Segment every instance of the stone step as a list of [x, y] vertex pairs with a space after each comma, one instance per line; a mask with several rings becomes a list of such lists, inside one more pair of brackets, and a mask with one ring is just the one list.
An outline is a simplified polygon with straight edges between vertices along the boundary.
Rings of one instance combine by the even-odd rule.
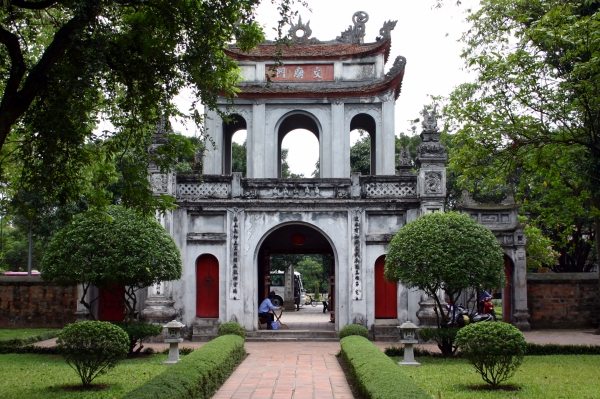
[[258, 331], [252, 331], [247, 333], [247, 341], [275, 341], [286, 340], [301, 341], [299, 340], [308, 341], [321, 341], [325, 340], [330, 341], [339, 341], [336, 331], [305, 330], [260, 330]]
[[193, 334], [191, 338], [191, 341], [194, 342], [207, 342], [217, 337], [217, 336], [216, 332], [215, 334]]

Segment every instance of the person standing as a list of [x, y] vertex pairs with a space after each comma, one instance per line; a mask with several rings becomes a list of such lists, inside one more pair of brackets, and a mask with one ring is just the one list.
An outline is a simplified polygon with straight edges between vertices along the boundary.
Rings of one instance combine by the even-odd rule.
[[274, 315], [269, 311], [274, 310], [281, 309], [281, 307], [276, 306], [272, 303], [271, 299], [275, 298], [276, 294], [274, 291], [271, 291], [266, 299], [262, 301], [259, 307], [258, 312], [258, 316], [263, 318], [267, 320], [267, 330], [272, 330], [272, 323], [274, 320]]
[[300, 309], [300, 292], [298, 288], [296, 288], [294, 294], [294, 302], [296, 306], [296, 311], [299, 311]]

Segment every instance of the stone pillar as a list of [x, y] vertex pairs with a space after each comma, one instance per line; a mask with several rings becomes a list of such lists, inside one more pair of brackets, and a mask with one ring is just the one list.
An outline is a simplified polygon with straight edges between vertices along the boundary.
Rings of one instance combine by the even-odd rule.
[[172, 298], [172, 287], [171, 282], [160, 282], [148, 288], [148, 297], [145, 303], [145, 308], [141, 313], [143, 319], [148, 322], [162, 325], [176, 318], [177, 316], [177, 311], [173, 306], [175, 302]]
[[222, 174], [223, 162], [223, 143], [222, 120], [215, 110], [208, 110], [205, 115], [205, 124], [206, 132], [214, 142], [215, 146], [210, 143], [206, 146], [206, 150], [204, 154], [203, 163], [203, 174]]
[[379, 97], [382, 99], [382, 110], [381, 133], [377, 139], [377, 156], [376, 175], [395, 175], [395, 98], [394, 91], [390, 91]]
[[430, 114], [424, 107], [423, 114], [424, 118], [423, 125], [424, 129], [421, 134], [422, 142], [418, 148], [417, 164], [419, 168], [417, 184], [417, 194], [421, 202], [420, 215], [433, 212], [443, 212], [444, 201], [446, 194], [446, 173], [445, 164], [447, 157], [445, 146], [439, 141], [440, 135], [438, 130], [435, 109]]
[[252, 115], [252, 131], [248, 130], [247, 143], [247, 178], [262, 178], [267, 177], [265, 174], [266, 166], [266, 162], [265, 158], [270, 154], [266, 153], [265, 143], [266, 127], [266, 108], [264, 100], [256, 100], [253, 102]]
[[285, 271], [285, 293], [284, 306], [285, 310], [291, 311], [295, 310], [294, 295], [294, 265], [289, 265]]
[[[346, 132], [344, 114], [344, 104], [342, 99], [335, 99], [331, 105], [332, 109], [331, 111], [332, 119], [331, 123], [332, 155], [331, 159], [332, 163], [332, 177], [337, 178], [347, 178], [350, 174], [350, 136], [349, 132]], [[320, 158], [321, 165], [325, 159]]]
[[[527, 293], [526, 258], [525, 245], [521, 246], [517, 246], [515, 259], [513, 259], [515, 267], [514, 272], [513, 288], [514, 302], [513, 324], [522, 331], [528, 331], [532, 328], [528, 320], [530, 316], [528, 312], [527, 301]], [[523, 241], [525, 236], [522, 232]]]

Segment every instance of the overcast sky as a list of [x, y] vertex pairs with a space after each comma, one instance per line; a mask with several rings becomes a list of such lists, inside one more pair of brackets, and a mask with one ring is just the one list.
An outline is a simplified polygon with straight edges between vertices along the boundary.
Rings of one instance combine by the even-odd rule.
[[[460, 57], [462, 44], [457, 42], [463, 32], [469, 28], [465, 21], [467, 10], [478, 3], [473, 0], [463, 0], [462, 5], [457, 7], [454, 0], [447, 0], [445, 5], [440, 9], [432, 8], [436, 0], [371, 0], [367, 1], [349, 0], [308, 0], [311, 11], [300, 6], [299, 10], [304, 23], [310, 20], [312, 36], [324, 41], [332, 40], [352, 24], [351, 18], [355, 11], [365, 11], [369, 16], [369, 20], [366, 24], [365, 42], [374, 42], [385, 20], [399, 20], [392, 32], [392, 42], [391, 53], [386, 66], [386, 72], [398, 55], [406, 56], [407, 61], [401, 93], [396, 105], [395, 129], [397, 135], [401, 132], [409, 133], [410, 126], [408, 121], [419, 117], [423, 105], [432, 103], [429, 95], [448, 95], [455, 86], [472, 79], [463, 69], [463, 63]], [[285, 137], [282, 147], [290, 149], [288, 159], [292, 172], [302, 173], [309, 178], [318, 157], [318, 142], [310, 132], [292, 132]], [[278, 12], [269, 0], [264, 0], [262, 5], [257, 9], [259, 22], [265, 26], [267, 39], [273, 39], [275, 35], [274, 27], [278, 19]], [[240, 131], [233, 139], [239, 142], [244, 140]], [[184, 134], [194, 134], [194, 129], [187, 128]], [[184, 103], [188, 101], [183, 94], [178, 99]], [[176, 130], [184, 130], [175, 126]]]

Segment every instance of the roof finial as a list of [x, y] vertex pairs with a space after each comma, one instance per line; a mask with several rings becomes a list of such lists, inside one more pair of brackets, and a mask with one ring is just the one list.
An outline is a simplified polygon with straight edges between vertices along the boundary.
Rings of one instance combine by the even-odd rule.
[[369, 21], [369, 16], [366, 12], [362, 11], [358, 11], [353, 14], [352, 19], [354, 26], [349, 26], [349, 28], [341, 33], [342, 34], [335, 39], [338, 41], [349, 44], [361, 44], [364, 42], [365, 30], [365, 23]]

